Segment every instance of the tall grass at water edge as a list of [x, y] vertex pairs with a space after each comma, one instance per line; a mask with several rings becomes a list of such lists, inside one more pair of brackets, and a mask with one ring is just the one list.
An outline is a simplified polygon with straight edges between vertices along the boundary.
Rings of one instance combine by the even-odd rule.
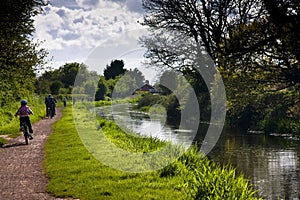
[[[200, 156], [195, 147], [192, 148], [170, 165], [160, 170], [146, 173], [129, 173], [116, 170], [104, 165], [95, 159], [86, 149], [82, 143], [76, 131], [72, 114], [71, 108], [66, 108], [63, 112], [63, 116], [61, 120], [54, 125], [54, 133], [50, 136], [46, 145], [46, 158], [44, 164], [49, 180], [47, 191], [58, 197], [67, 197], [78, 198], [82, 200], [87, 199], [176, 199], [255, 199], [255, 192], [247, 180], [241, 176], [235, 175], [235, 170], [229, 167], [221, 167], [205, 158]], [[165, 145], [165, 143], [154, 138], [141, 138], [128, 135], [122, 131], [112, 122], [101, 119], [99, 123], [107, 138], [120, 148], [136, 152], [146, 152], [153, 151]]]

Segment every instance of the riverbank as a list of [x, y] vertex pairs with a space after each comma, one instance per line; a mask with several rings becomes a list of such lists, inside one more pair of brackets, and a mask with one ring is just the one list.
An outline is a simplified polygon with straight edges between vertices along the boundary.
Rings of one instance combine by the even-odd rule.
[[[243, 199], [256, 199], [254, 196], [254, 191], [247, 180], [241, 176], [236, 175], [235, 170], [229, 167], [223, 167], [219, 166], [205, 158], [201, 158], [199, 154], [194, 148], [189, 150], [172, 164], [160, 170], [146, 173], [130, 173], [113, 169], [96, 160], [83, 144], [76, 130], [71, 108], [65, 108], [63, 118], [53, 126], [54, 133], [49, 138], [46, 148], [46, 158], [44, 165], [49, 178], [49, 183], [46, 190], [55, 196], [62, 197], [69, 197], [83, 199], [192, 199], [201, 198], [228, 199], [232, 198]], [[127, 136], [124, 132], [120, 131], [114, 123], [105, 121], [101, 121], [101, 127], [107, 137], [117, 145], [129, 151], [139, 152], [145, 150], [142, 141], [138, 142], [135, 137]], [[161, 144], [155, 139], [147, 141], [147, 148], [159, 148], [153, 144]], [[112, 157], [115, 155], [107, 155]]]

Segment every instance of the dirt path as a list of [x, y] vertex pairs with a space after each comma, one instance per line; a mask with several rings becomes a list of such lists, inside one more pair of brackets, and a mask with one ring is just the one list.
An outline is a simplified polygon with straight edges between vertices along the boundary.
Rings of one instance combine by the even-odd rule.
[[51, 126], [62, 116], [61, 109], [57, 109], [57, 113], [54, 118], [41, 120], [33, 125], [34, 135], [33, 133], [34, 139], [29, 141], [29, 145], [25, 145], [24, 137], [22, 136], [15, 139], [11, 139], [3, 148], [0, 148], [0, 200], [15, 200], [19, 199], [26, 200], [48, 200], [57, 199], [46, 193], [46, 186], [48, 181], [43, 169], [42, 163], [44, 159], [44, 146], [48, 136], [52, 131]]

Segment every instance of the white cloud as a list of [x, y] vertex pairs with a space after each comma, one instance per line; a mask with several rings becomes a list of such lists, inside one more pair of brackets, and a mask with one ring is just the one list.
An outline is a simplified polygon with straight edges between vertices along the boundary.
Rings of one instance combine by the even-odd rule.
[[143, 16], [140, 7], [141, 0], [55, 0], [51, 0], [44, 15], [40, 15], [35, 18], [35, 23], [36, 31], [34, 38], [40, 40], [45, 40], [43, 47], [47, 49], [53, 58], [53, 67], [57, 68], [68, 62], [85, 62], [92, 70], [96, 70], [100, 73], [104, 72], [102, 68], [109, 64], [111, 60], [119, 58], [123, 59], [128, 64], [130, 69], [138, 66], [142, 57], [140, 53], [135, 63], [134, 58], [120, 57], [126, 53], [138, 48], [137, 42], [140, 35], [141, 37], [141, 25], [136, 21], [140, 21]]
[[99, 0], [74, 0], [77, 2], [78, 6], [79, 6], [85, 9], [92, 9], [97, 8], [98, 4], [99, 4]]
[[65, 7], [60, 7], [48, 6], [46, 15], [37, 16], [35, 20], [35, 24], [37, 28], [35, 38], [43, 40], [46, 40], [46, 47], [50, 50], [62, 49], [61, 48], [75, 45], [86, 48], [92, 48], [101, 42], [101, 39], [116, 35], [121, 34], [125, 31], [139, 26], [137, 22], [141, 16], [140, 14], [131, 12], [127, 10], [122, 6], [116, 3], [108, 1], [97, 1], [75, 0], [81, 5], [90, 7], [91, 5], [96, 6], [92, 10], [76, 9], [72, 9]]

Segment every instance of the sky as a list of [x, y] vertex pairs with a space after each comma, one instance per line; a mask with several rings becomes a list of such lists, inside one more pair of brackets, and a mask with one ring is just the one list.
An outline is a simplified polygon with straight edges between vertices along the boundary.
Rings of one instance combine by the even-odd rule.
[[155, 78], [155, 70], [146, 68], [141, 64], [145, 50], [138, 43], [138, 38], [143, 35], [147, 34], [146, 28], [139, 24], [143, 19], [142, 0], [50, 0], [50, 4], [45, 9], [45, 13], [35, 17], [35, 26], [36, 30], [33, 37], [37, 41], [43, 41], [41, 47], [46, 48], [49, 53], [49, 58], [52, 57], [51, 65], [54, 69], [64, 65], [64, 64], [74, 62], [85, 63], [90, 70], [96, 71], [101, 75], [104, 69], [112, 60], [121, 59], [125, 61], [125, 68], [129, 69], [138, 68], [151, 83]]

